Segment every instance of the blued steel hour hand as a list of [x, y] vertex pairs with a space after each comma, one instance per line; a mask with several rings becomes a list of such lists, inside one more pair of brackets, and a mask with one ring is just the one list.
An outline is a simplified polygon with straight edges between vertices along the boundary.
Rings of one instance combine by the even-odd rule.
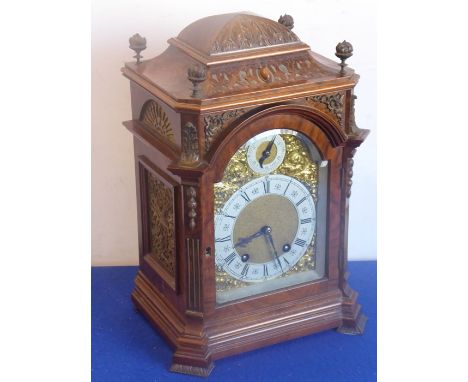
[[235, 248], [241, 246], [239, 247], [244, 247], [254, 239], [263, 235], [264, 235], [263, 228], [257, 232], [251, 235], [246, 237], [240, 238], [234, 246]]
[[265, 235], [269, 232], [271, 232], [271, 228], [268, 226], [263, 226], [259, 231], [251, 235], [246, 237], [240, 238], [234, 246], [235, 247], [240, 247], [238, 246], [244, 247], [254, 239], [261, 236]]
[[263, 168], [263, 164], [266, 159], [271, 155], [271, 149], [274, 143], [276, 136], [277, 135], [275, 135], [268, 144], [264, 151], [263, 151], [261, 156], [259, 160], [260, 167]]

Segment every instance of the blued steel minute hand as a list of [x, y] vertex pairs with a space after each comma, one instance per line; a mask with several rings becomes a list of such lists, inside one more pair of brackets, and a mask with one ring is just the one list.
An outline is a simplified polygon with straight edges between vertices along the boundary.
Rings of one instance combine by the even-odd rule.
[[274, 245], [274, 243], [271, 235], [269, 232], [265, 234], [272, 248], [276, 259], [280, 267], [282, 273], [284, 273], [281, 263], [279, 259], [278, 254]]

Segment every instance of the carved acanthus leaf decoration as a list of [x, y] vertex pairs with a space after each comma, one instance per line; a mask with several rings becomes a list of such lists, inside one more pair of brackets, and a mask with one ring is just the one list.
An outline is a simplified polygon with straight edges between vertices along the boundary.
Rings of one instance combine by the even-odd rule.
[[344, 101], [345, 97], [344, 93], [339, 93], [329, 94], [306, 97], [306, 101], [319, 109], [329, 115], [338, 122], [339, 125], [343, 126], [344, 120]]
[[173, 131], [168, 118], [166, 114], [160, 105], [153, 100], [148, 100], [144, 105], [142, 109], [140, 117], [140, 121], [152, 131], [165, 138], [174, 143], [174, 136]]
[[213, 68], [210, 72], [205, 91], [211, 96], [228, 93], [236, 92], [248, 89], [250, 90], [263, 88], [266, 86], [279, 86], [287, 83], [310, 80], [319, 75], [325, 75], [328, 73], [326, 68], [322, 67], [312, 60], [308, 54], [303, 54], [278, 61], [269, 59], [259, 63], [255, 62], [244, 66], [227, 69], [222, 67], [218, 68]]
[[205, 133], [205, 151], [208, 152], [212, 144], [216, 139], [221, 132], [232, 120], [245, 113], [246, 109], [237, 109], [218, 114], [208, 115], [204, 117]]
[[246, 49], [258, 48], [288, 43], [300, 42], [299, 38], [289, 29], [282, 25], [274, 21], [264, 18], [247, 15], [239, 15], [225, 26], [216, 38], [212, 46], [210, 53], [217, 54]]
[[191, 122], [187, 122], [182, 129], [182, 161], [188, 163], [193, 163], [199, 161], [199, 150], [197, 129]]

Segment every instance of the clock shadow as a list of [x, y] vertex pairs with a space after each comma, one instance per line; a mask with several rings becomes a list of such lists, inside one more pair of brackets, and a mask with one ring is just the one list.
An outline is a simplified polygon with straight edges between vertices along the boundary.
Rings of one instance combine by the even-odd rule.
[[94, 267], [92, 271], [91, 320], [91, 351], [92, 381], [137, 381], [145, 379], [138, 379], [152, 370], [158, 374], [170, 367], [172, 359], [172, 351], [161, 335], [153, 329], [150, 323], [134, 306], [131, 300], [131, 292], [134, 287], [134, 279], [138, 271], [138, 267]]

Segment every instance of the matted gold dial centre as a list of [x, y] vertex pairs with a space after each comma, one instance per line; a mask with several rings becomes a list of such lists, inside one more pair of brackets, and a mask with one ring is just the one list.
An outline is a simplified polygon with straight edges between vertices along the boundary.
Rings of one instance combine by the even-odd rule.
[[[296, 236], [298, 225], [298, 215], [296, 209], [289, 199], [282, 196], [269, 194], [258, 198], [250, 203], [242, 210], [237, 219], [234, 227], [233, 236], [233, 241], [235, 244], [239, 242], [244, 238], [248, 237], [266, 226], [271, 228], [271, 234], [275, 247], [279, 249], [286, 245], [290, 246]], [[253, 263], [264, 263], [272, 260], [271, 246], [266, 236], [262, 235], [242, 246], [236, 247], [237, 252], [242, 255], [249, 254], [249, 261]]]

